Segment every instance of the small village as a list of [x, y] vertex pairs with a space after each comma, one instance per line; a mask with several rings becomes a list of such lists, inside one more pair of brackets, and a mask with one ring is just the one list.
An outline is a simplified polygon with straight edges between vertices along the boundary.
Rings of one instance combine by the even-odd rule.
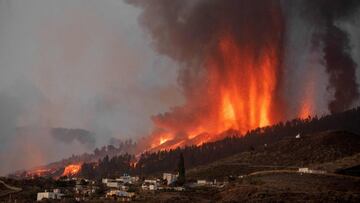
[[[116, 178], [103, 178], [100, 180], [92, 180], [84, 178], [70, 177], [59, 177], [60, 185], [65, 186], [61, 189], [57, 188], [48, 189], [42, 192], [37, 192], [37, 201], [56, 200], [74, 200], [78, 202], [84, 201], [99, 200], [104, 201], [109, 200], [113, 200], [126, 202], [131, 201], [140, 200], [145, 197], [157, 194], [163, 192], [182, 192], [196, 188], [222, 188], [235, 179], [242, 179], [249, 175], [231, 176], [222, 178], [224, 181], [200, 179], [194, 180], [189, 180], [185, 183], [185, 170], [183, 157], [181, 154], [177, 173], [163, 173], [161, 177], [145, 177], [133, 176], [126, 174]], [[266, 171], [269, 172], [293, 172], [301, 174], [326, 174], [327, 172], [323, 170], [317, 170], [304, 167], [299, 168], [290, 170], [291, 171], [286, 170]], [[301, 135], [297, 134], [294, 139], [300, 139]], [[252, 174], [259, 174], [265, 172], [256, 172]], [[267, 143], [263, 145], [267, 148]]]
[[[76, 182], [75, 186], [72, 188], [67, 188], [63, 190], [56, 188], [37, 193], [37, 201], [50, 200], [74, 200], [78, 202], [94, 200], [113, 200], [126, 202], [138, 200], [145, 196], [154, 195], [163, 192], [181, 192], [197, 188], [223, 188], [231, 181], [238, 179], [242, 179], [246, 176], [241, 175], [237, 177], [227, 177], [228, 181], [218, 181], [215, 179], [211, 181], [203, 179], [199, 179], [195, 181], [190, 181], [185, 184], [180, 186], [178, 182], [179, 174], [163, 173], [163, 176], [158, 178], [141, 178], [138, 176], [131, 176], [127, 174], [115, 179], [105, 178], [98, 182], [96, 181], [86, 179], [72, 178], [62, 179], [65, 185], [70, 182]], [[308, 169], [310, 168], [298, 168], [296, 172], [300, 174], [325, 174], [327, 171]]]
[[75, 182], [75, 186], [71, 187], [65, 187], [62, 189], [56, 188], [37, 193], [37, 201], [52, 200], [74, 200], [78, 201], [101, 200], [133, 201], [145, 196], [163, 192], [182, 192], [192, 188], [203, 187], [211, 187], [222, 188], [229, 182], [228, 181], [220, 182], [216, 180], [210, 181], [201, 179], [187, 183], [181, 186], [177, 183], [179, 174], [163, 173], [162, 177], [154, 178], [140, 178], [137, 176], [132, 176], [125, 174], [122, 176], [114, 179], [104, 178], [100, 181], [96, 181], [92, 180], [75, 178], [68, 178], [60, 180], [66, 185], [71, 182]]

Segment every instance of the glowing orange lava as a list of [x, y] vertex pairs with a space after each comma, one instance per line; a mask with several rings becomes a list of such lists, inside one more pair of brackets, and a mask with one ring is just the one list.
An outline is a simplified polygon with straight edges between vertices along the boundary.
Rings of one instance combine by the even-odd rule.
[[225, 34], [220, 38], [216, 49], [205, 61], [204, 66], [207, 76], [206, 90], [207, 96], [203, 98], [195, 99], [195, 104], [191, 103], [186, 107], [188, 111], [197, 110], [206, 101], [205, 113], [202, 115], [193, 114], [196, 118], [194, 122], [182, 124], [175, 121], [170, 128], [159, 121], [162, 131], [152, 134], [151, 145], [151, 150], [163, 150], [172, 149], [186, 145], [200, 145], [206, 142], [215, 140], [220, 138], [221, 133], [229, 129], [234, 129], [244, 133], [248, 130], [269, 125], [275, 122], [275, 116], [271, 113], [275, 106], [275, 91], [277, 86], [279, 65], [278, 54], [275, 47], [270, 46], [266, 46], [259, 52], [252, 46], [242, 48], [238, 46], [231, 34]]
[[[270, 111], [274, 97], [274, 93], [277, 80], [276, 73], [278, 62], [276, 58], [275, 50], [270, 47], [255, 59], [255, 53], [251, 53], [251, 48], [246, 51], [239, 49], [231, 36], [225, 36], [220, 41], [219, 46], [220, 54], [222, 58], [222, 64], [215, 62], [210, 59], [209, 66], [208, 64], [210, 74], [216, 75], [215, 78], [223, 78], [220, 80], [215, 80], [213, 84], [213, 88], [220, 87], [220, 98], [222, 98], [220, 109], [221, 112], [218, 118], [218, 124], [215, 132], [219, 133], [228, 129], [233, 128], [244, 132], [250, 129], [261, 127], [271, 124], [271, 116]], [[224, 70], [220, 67], [212, 67], [214, 66], [226, 66], [229, 72], [218, 72]]]
[[315, 109], [314, 103], [314, 99], [316, 94], [315, 89], [316, 91], [316, 85], [315, 80], [316, 82], [316, 77], [314, 69], [312, 69], [309, 73], [305, 80], [303, 82], [304, 91], [302, 93], [302, 100], [298, 114], [299, 118], [304, 119], [309, 118], [307, 117], [312, 116]]
[[51, 169], [33, 169], [35, 170], [28, 171], [26, 176], [30, 177], [37, 176], [42, 176], [49, 173], [50, 171], [51, 173]]
[[63, 176], [71, 176], [75, 175], [79, 172], [81, 168], [81, 164], [71, 164], [67, 166], [66, 166], [62, 175]]

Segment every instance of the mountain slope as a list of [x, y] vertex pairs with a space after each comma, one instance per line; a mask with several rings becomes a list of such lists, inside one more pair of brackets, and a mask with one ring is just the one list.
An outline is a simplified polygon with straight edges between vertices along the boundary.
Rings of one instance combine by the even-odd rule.
[[[296, 169], [295, 168], [330, 162], [360, 153], [360, 136], [346, 131], [327, 131], [324, 132], [306, 135], [302, 136], [298, 139], [294, 137], [290, 138], [285, 138], [271, 145], [265, 145], [254, 149], [254, 150], [241, 153], [232, 156], [228, 158], [217, 161], [208, 165], [198, 167], [189, 171], [189, 176], [196, 178], [219, 178], [228, 175], [242, 175], [257, 171], [290, 168]], [[354, 164], [359, 164], [356, 160]]]

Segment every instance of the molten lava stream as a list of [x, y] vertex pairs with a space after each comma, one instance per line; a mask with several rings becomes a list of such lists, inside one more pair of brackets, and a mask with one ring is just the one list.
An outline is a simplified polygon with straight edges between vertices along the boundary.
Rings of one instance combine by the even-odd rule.
[[81, 164], [71, 164], [67, 166], [66, 166], [62, 175], [63, 176], [73, 176], [77, 174], [80, 170], [81, 168]]

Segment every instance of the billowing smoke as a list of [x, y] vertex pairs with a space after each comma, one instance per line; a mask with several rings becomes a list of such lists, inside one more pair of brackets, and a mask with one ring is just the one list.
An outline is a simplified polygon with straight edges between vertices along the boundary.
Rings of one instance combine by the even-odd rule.
[[83, 129], [73, 129], [59, 128], [55, 128], [51, 130], [51, 135], [56, 139], [61, 141], [65, 143], [71, 143], [75, 141], [77, 141], [84, 145], [86, 145], [89, 149], [93, 149], [95, 145], [95, 134]]
[[191, 144], [196, 144], [209, 140], [201, 139], [197, 135], [208, 137], [208, 132], [213, 136], [228, 128], [235, 128], [245, 132], [249, 129], [267, 125], [283, 119], [283, 111], [278, 110], [282, 103], [282, 96], [279, 91], [282, 85], [283, 72], [282, 65], [284, 33], [284, 21], [280, 1], [265, 1], [261, 0], [249, 1], [238, 0], [226, 1], [209, 0], [187, 1], [179, 0], [169, 1], [158, 0], [154, 1], [128, 1], [144, 9], [139, 21], [152, 36], [154, 46], [159, 53], [167, 55], [179, 62], [182, 66], [178, 79], [187, 101], [183, 106], [174, 108], [171, 112], [154, 116], [153, 120], [157, 128], [151, 137], [156, 137], [160, 143], [170, 140], [184, 141], [184, 137], [188, 140], [182, 144], [190, 144], [194, 139], [201, 141]]
[[[0, 171], [0, 176], [15, 170], [26, 169], [56, 161], [77, 154], [88, 152], [107, 144], [112, 137], [124, 140], [131, 138], [135, 141], [137, 137], [147, 133], [152, 124], [149, 117], [181, 102], [182, 97], [176, 86], [176, 71], [164, 67], [175, 66], [173, 61], [154, 52], [148, 45], [137, 22], [139, 10], [119, 0], [61, 0], [33, 0], [29, 1], [7, 0], [0, 0]], [[159, 73], [163, 76], [162, 80], [158, 80]]]
[[310, 12], [309, 20], [317, 24], [321, 32], [314, 34], [314, 46], [319, 46], [320, 43], [323, 43], [323, 50], [326, 69], [329, 75], [329, 90], [334, 91], [334, 98], [329, 103], [329, 110], [332, 112], [340, 112], [347, 109], [352, 106], [355, 101], [359, 98], [359, 93], [358, 84], [356, 78], [356, 69], [357, 65], [351, 55], [351, 46], [349, 36], [349, 34], [339, 26], [340, 22], [348, 20], [359, 9], [360, 1], [354, 0], [319, 0], [315, 1], [307, 1], [308, 8], [306, 11], [308, 16]]
[[185, 104], [174, 108], [170, 111], [153, 117], [155, 129], [146, 142], [151, 149], [161, 145], [165, 148], [181, 146], [185, 144], [200, 144], [204, 141], [208, 141], [221, 131], [232, 128], [245, 132], [250, 129], [267, 125], [283, 120], [298, 117], [306, 117], [317, 113], [336, 112], [350, 108], [359, 96], [356, 75], [356, 64], [351, 56], [350, 36], [337, 24], [346, 20], [355, 13], [359, 3], [355, 0], [316, 0], [289, 1], [273, 0], [266, 1], [260, 0], [174, 0], [170, 1], [164, 0], [143, 1], [139, 0], [128, 0], [127, 2], [143, 9], [139, 21], [152, 38], [153, 47], [160, 53], [169, 56], [181, 64], [178, 79], [186, 99]]
[[[150, 134], [144, 141], [147, 147], [155, 148], [160, 145], [175, 147], [187, 144], [197, 144], [221, 138], [223, 131], [232, 128], [242, 132], [295, 117], [305, 117], [319, 113], [337, 112], [355, 105], [359, 92], [357, 85], [359, 72], [355, 62], [360, 63], [359, 16], [357, 0], [301, 0], [297, 1], [277, 0], [128, 0], [130, 6], [119, 0], [34, 0], [30, 1], [0, 0], [0, 163], [0, 175], [15, 169], [32, 167], [88, 150], [94, 146], [106, 145], [110, 138], [128, 139]], [[148, 47], [148, 36], [143, 36], [136, 18], [140, 15], [140, 23], [146, 30], [157, 53]], [[67, 133], [67, 129], [86, 129], [79, 134]], [[52, 127], [67, 128], [54, 135]], [[167, 112], [169, 106], [176, 106]]]

